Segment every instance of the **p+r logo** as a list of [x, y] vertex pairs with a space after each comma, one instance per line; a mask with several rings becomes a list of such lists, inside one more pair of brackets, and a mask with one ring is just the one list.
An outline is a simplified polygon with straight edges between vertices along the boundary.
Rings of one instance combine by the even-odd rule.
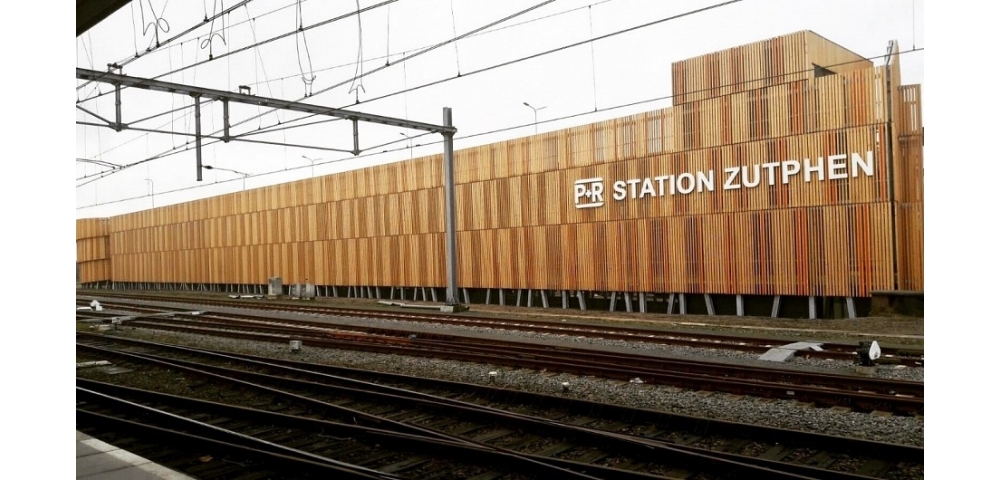
[[604, 189], [604, 183], [601, 177], [581, 179], [574, 182], [574, 199], [575, 207], [579, 209], [590, 208], [596, 208], [604, 205], [603, 193]]

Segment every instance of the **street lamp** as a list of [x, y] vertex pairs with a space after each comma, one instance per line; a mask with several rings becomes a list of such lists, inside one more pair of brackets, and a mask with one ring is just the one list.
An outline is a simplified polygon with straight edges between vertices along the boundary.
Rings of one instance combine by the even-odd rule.
[[546, 106], [538, 107], [539, 108], [534, 107], [528, 103], [527, 102], [523, 102], [524, 105], [530, 108], [534, 111], [535, 119], [535, 132], [537, 135], [538, 118], [537, 114], [539, 110], [541, 110], [547, 108]]
[[153, 180], [152, 180], [148, 178], [143, 179], [147, 182], [149, 182], [150, 192], [149, 194], [151, 198], [151, 207], [155, 209], [155, 205], [154, 192], [155, 194], [154, 184]]
[[413, 148], [412, 139], [413, 137], [407, 135], [401, 132], [398, 132], [400, 135], [405, 137], [408, 141], [409, 148], [410, 152], [410, 158], [412, 161], [413, 157]]
[[315, 173], [314, 169], [315, 165], [315, 162], [320, 160], [322, 159], [315, 159], [302, 155], [302, 159], [303, 158], [311, 162], [311, 177], [314, 177]]
[[226, 171], [240, 175], [243, 177], [243, 189], [245, 192], [245, 180], [250, 174], [230, 169], [220, 167], [216, 167], [209, 165], [203, 165], [202, 168], [210, 170], [219, 170]]

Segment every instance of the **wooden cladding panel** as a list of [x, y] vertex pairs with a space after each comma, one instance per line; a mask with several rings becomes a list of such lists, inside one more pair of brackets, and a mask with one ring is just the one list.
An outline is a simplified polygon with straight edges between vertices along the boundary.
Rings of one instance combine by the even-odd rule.
[[797, 32], [691, 58], [672, 64], [672, 89], [674, 105], [682, 105], [690, 102], [812, 77], [806, 54], [807, 32]]
[[679, 106], [692, 102], [800, 80], [817, 78], [831, 73], [840, 74], [871, 68], [872, 62], [810, 31], [801, 31], [687, 59], [672, 64], [672, 89], [674, 106]]
[[[455, 156], [460, 285], [464, 287], [806, 295], [866, 295], [870, 290], [894, 288], [893, 255], [899, 251], [899, 285], [922, 285], [922, 203], [922, 133], [919, 86], [898, 86], [898, 54], [890, 67], [841, 68], [831, 76], [813, 70], [812, 63], [849, 61], [853, 54], [807, 31], [674, 63], [675, 107], [458, 151]], [[119, 216], [106, 221], [114, 280], [213, 283], [262, 283], [275, 274], [290, 282], [347, 285], [444, 286], [442, 158], [436, 155]], [[847, 174], [853, 174], [851, 154], [872, 151], [874, 176], [805, 182], [802, 170], [783, 184], [779, 166], [773, 187], [762, 167], [762, 185], [726, 190], [727, 168], [746, 168], [750, 185], [760, 164], [787, 160], [810, 161], [846, 153]], [[714, 191], [613, 200], [613, 182], [699, 172], [710, 175]], [[592, 209], [574, 208], [574, 181], [603, 177], [605, 206]], [[78, 220], [78, 239], [100, 228], [96, 220], [82, 227]], [[95, 247], [85, 242], [77, 248], [96, 256]], [[893, 135], [889, 135], [888, 107], [892, 107]], [[888, 165], [889, 151], [895, 156], [891, 173]]]
[[850, 72], [856, 70], [869, 68], [873, 65], [871, 61], [811, 31], [805, 31], [807, 67], [818, 66], [839, 74]]
[[271, 276], [281, 276], [287, 283], [310, 282], [320, 284], [359, 285], [443, 286], [443, 236], [438, 234], [352, 239], [234, 247], [226, 247], [116, 255], [111, 273], [115, 281], [127, 281], [264, 284]]
[[923, 202], [924, 169], [923, 162], [923, 134], [899, 137], [896, 146], [894, 172], [895, 200], [906, 203]]
[[898, 276], [899, 290], [909, 290], [922, 291], [924, 287], [923, 279], [924, 267], [924, 243], [923, 202], [919, 203], [905, 203], [896, 205], [896, 224], [897, 230], [896, 235], [899, 260], [899, 271]]
[[79, 276], [78, 281], [81, 283], [88, 283], [111, 280], [110, 264], [110, 260], [95, 260], [91, 261], [78, 262]]
[[893, 288], [891, 208], [889, 203], [787, 209], [627, 221], [612, 221], [570, 225], [508, 228], [459, 233], [459, 256], [462, 266], [459, 284], [473, 288], [516, 288], [615, 291], [649, 291], [732, 294], [849, 296], [865, 296], [872, 290]]
[[[886, 138], [885, 126], [841, 130], [672, 154], [582, 168], [458, 185], [456, 191], [458, 230], [467, 230], [548, 225], [698, 214], [745, 211], [789, 207], [833, 205], [888, 201], [889, 195], [886, 144], [879, 139]], [[659, 197], [659, 185], [654, 181], [655, 195], [632, 199], [630, 189], [623, 201], [613, 200], [613, 181], [700, 172], [713, 180], [714, 191], [669, 194], [669, 180], [664, 181], [664, 195]], [[604, 177], [605, 206], [593, 209], [574, 208], [573, 186], [576, 179]], [[793, 159], [801, 162], [800, 172], [789, 176], [789, 184], [784, 184], [780, 166], [774, 169], [774, 186], [770, 185], [769, 169], [758, 166], [768, 162]], [[847, 154], [847, 179], [829, 179], [829, 156]], [[815, 168], [820, 157], [824, 159], [821, 182], [817, 171], [810, 172], [810, 182], [805, 181], [806, 160]], [[725, 190], [731, 168], [741, 168], [735, 180], [742, 188]], [[868, 149], [872, 149], [871, 177], [866, 175]], [[858, 152], [864, 165], [853, 163], [853, 152]], [[755, 187], [744, 187], [742, 167], [746, 167], [746, 185], [760, 184]], [[641, 188], [637, 183], [636, 192], [641, 196]]]
[[379, 196], [255, 212], [119, 231], [112, 233], [114, 253], [132, 253], [269, 244], [297, 243], [309, 241], [375, 237], [388, 235], [423, 234], [443, 231], [443, 189], [430, 190], [426, 189]]
[[86, 219], [80, 219], [76, 220], [76, 241], [87, 238], [102, 237], [109, 235], [109, 219], [105, 218], [90, 218]]
[[108, 246], [108, 237], [103, 237], [85, 238], [77, 240], [76, 244], [77, 248], [76, 257], [76, 262], [79, 263], [106, 259], [110, 258]]
[[917, 135], [923, 135], [922, 112], [922, 94], [920, 85], [904, 85], [900, 87], [900, 108], [896, 111], [895, 124], [898, 134], [902, 136]]

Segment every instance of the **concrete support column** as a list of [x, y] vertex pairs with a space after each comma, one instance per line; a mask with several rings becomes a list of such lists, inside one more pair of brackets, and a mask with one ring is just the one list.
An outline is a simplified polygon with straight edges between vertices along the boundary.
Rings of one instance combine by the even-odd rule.
[[471, 304], [470, 297], [469, 293], [467, 288], [462, 288], [462, 292], [465, 304]]
[[742, 295], [737, 293], [736, 298], [736, 310], [737, 316], [744, 316], [744, 300]]
[[673, 310], [675, 295], [674, 293], [670, 293], [667, 298], [667, 314], [672, 314]]
[[632, 299], [631, 292], [623, 292], [623, 295], [625, 300], [626, 312], [631, 313], [633, 312]]
[[486, 291], [485, 304], [488, 305], [490, 304], [491, 297], [491, 293], [492, 289], [487, 288]]
[[585, 298], [583, 292], [578, 290], [577, 295], [579, 303], [580, 310], [587, 310]]
[[562, 307], [563, 309], [567, 309], [569, 308], [569, 304], [568, 293], [566, 290], [562, 290], [561, 293]]
[[854, 299], [853, 297], [846, 297], [847, 308], [848, 314], [848, 318], [852, 319], [856, 319], [857, 317]]
[[640, 313], [647, 313], [647, 306], [646, 295], [644, 292], [640, 292], [638, 295]]
[[680, 293], [679, 296], [679, 312], [682, 316], [687, 314], [686, 301], [686, 296], [684, 293]]
[[811, 295], [808, 298], [809, 319], [817, 319], [816, 301], [816, 297]]
[[773, 318], [777, 318], [779, 314], [780, 308], [780, 303], [781, 297], [780, 295], [776, 295], [773, 301], [771, 317]]
[[615, 311], [616, 304], [617, 298], [617, 292], [611, 292], [611, 296], [610, 300], [609, 311]]
[[549, 308], [548, 295], [548, 291], [544, 289], [540, 291], [542, 303], [543, 308]]
[[704, 294], [705, 301], [708, 315], [713, 316], [715, 315], [715, 311], [713, 302], [711, 297], [710, 294]]

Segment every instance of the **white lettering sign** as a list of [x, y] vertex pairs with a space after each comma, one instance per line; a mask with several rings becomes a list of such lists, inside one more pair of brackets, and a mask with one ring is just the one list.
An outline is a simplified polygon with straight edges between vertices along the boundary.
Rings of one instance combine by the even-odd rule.
[[595, 208], [604, 205], [603, 193], [604, 189], [603, 178], [598, 177], [578, 180], [574, 182], [574, 200], [576, 208]]
[[[789, 184], [793, 181], [813, 182], [855, 178], [862, 174], [869, 177], [874, 177], [874, 156], [872, 151], [868, 151], [863, 155], [859, 153], [829, 155], [826, 159], [819, 157], [814, 159], [790, 160], [724, 168], [719, 178], [723, 183], [722, 190], [732, 190], [757, 187], [766, 182], [769, 186]], [[708, 170], [613, 181], [611, 198], [617, 201], [622, 201], [679, 194], [684, 195], [695, 193], [714, 192], [716, 188], [716, 176], [714, 170]], [[604, 179], [599, 177], [578, 180], [574, 182], [574, 202], [576, 209], [596, 208], [604, 205]]]

